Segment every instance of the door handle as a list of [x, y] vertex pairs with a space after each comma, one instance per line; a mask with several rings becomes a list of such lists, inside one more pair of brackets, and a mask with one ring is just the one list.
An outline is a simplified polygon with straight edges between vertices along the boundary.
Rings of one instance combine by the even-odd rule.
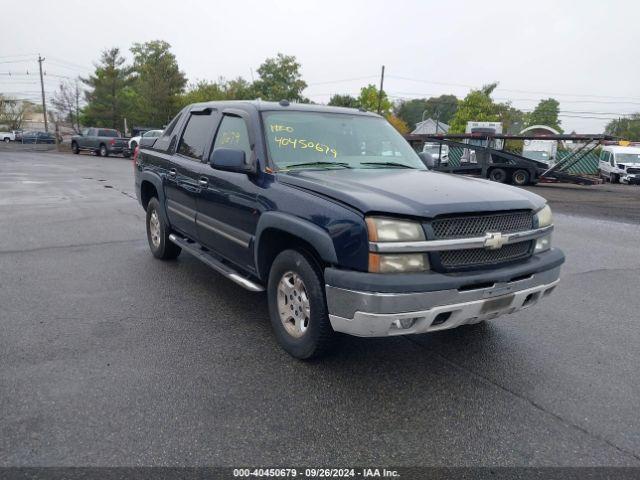
[[207, 187], [209, 183], [208, 179], [205, 177], [201, 177], [199, 180], [199, 185], [205, 187]]
[[177, 172], [175, 168], [171, 168], [173, 169], [170, 169], [168, 173], [169, 173], [170, 176], [175, 177], [177, 174]]

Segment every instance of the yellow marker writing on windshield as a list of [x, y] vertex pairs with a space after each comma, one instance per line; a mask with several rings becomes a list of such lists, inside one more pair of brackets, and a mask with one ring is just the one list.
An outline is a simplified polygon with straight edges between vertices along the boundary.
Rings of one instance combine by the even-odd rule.
[[280, 148], [305, 149], [312, 149], [320, 153], [337, 158], [337, 151], [336, 149], [324, 144], [304, 139], [284, 137], [275, 137], [274, 139]]

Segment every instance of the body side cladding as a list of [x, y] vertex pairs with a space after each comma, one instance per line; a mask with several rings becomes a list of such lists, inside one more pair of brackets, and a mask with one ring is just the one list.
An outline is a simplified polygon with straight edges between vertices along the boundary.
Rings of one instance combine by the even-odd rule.
[[161, 207], [160, 209], [160, 213], [163, 217], [164, 221], [169, 225], [169, 219], [166, 213], [166, 202], [164, 192], [162, 185], [162, 180], [159, 175], [148, 170], [144, 170], [139, 173], [140, 184], [136, 188], [138, 195], [139, 204], [143, 205], [142, 192], [142, 185], [145, 181], [151, 183], [155, 188], [158, 195], [158, 200]]

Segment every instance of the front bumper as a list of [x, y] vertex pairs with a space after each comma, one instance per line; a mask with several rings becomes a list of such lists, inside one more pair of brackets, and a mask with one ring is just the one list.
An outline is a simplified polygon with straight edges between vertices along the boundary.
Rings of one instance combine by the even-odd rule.
[[[564, 256], [560, 250], [552, 249], [521, 264], [490, 271], [451, 275], [431, 273], [407, 275], [386, 275], [349, 272], [342, 275], [335, 270], [325, 271], [327, 304], [333, 330], [357, 336], [372, 337], [422, 333], [448, 329], [493, 318], [529, 307], [548, 295], [554, 290], [559, 280], [560, 266], [564, 261]], [[353, 283], [357, 287], [367, 286], [366, 289], [348, 289], [346, 283]], [[371, 285], [376, 281], [381, 281], [379, 285]], [[352, 281], [357, 277], [361, 277], [360, 281]]]
[[631, 184], [629, 185], [636, 184], [636, 185], [640, 184], [640, 175], [636, 174], [623, 174], [620, 178], [621, 182], [624, 183]]

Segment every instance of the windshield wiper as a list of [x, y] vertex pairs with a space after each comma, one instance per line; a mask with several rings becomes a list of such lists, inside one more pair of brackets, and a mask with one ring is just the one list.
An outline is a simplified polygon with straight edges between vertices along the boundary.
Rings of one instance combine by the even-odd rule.
[[316, 162], [300, 163], [294, 164], [290, 164], [283, 168], [283, 170], [287, 170], [291, 168], [302, 167], [313, 167], [332, 166], [336, 166], [344, 168], [352, 168], [348, 163], [342, 162], [320, 161]]
[[360, 162], [361, 165], [378, 165], [392, 167], [406, 168], [411, 169], [415, 169], [415, 167], [408, 165], [400, 163], [394, 162]]

